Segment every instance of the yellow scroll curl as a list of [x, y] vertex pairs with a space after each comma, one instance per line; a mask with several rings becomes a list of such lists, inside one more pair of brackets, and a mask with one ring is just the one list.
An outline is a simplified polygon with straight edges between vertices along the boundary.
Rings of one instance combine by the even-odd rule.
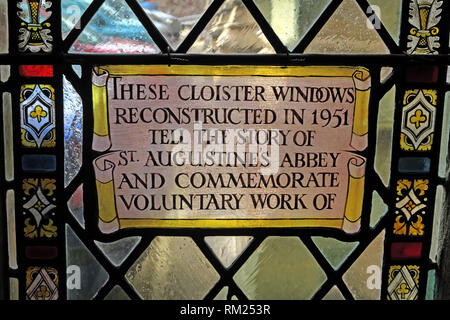
[[100, 69], [93, 69], [92, 78], [92, 97], [93, 101], [94, 123], [94, 133], [92, 147], [93, 150], [102, 152], [107, 150], [111, 147], [111, 143], [109, 131], [107, 85], [109, 74], [106, 70]]
[[352, 76], [356, 90], [354, 115], [352, 137], [350, 145], [356, 150], [361, 151], [367, 148], [368, 144], [368, 112], [371, 87], [371, 78], [368, 70], [360, 67], [354, 72]]
[[360, 230], [363, 201], [365, 174], [365, 170], [366, 162], [364, 158], [355, 156], [348, 161], [348, 184], [344, 220], [343, 218], [342, 230], [348, 233], [354, 233]]
[[98, 200], [99, 222], [99, 229], [104, 233], [112, 233], [120, 229], [120, 228], [115, 199], [114, 178], [113, 174], [115, 166], [114, 160], [112, 158], [119, 152], [113, 152], [97, 158], [93, 161], [94, 168], [96, 179], [97, 194]]

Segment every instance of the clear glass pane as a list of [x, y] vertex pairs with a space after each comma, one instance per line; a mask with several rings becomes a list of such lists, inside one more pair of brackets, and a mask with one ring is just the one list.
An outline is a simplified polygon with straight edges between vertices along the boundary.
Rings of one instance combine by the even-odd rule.
[[436, 263], [438, 256], [438, 248], [443, 246], [440, 242], [444, 239], [439, 238], [445, 233], [441, 228], [441, 220], [442, 222], [445, 215], [441, 214], [447, 212], [445, 205], [445, 201], [446, 193], [444, 187], [438, 184], [436, 191], [435, 203], [433, 221], [433, 227], [432, 238], [429, 256], [432, 261]]
[[106, 0], [94, 16], [74, 43], [69, 52], [72, 53], [129, 53], [156, 53], [160, 51], [138, 19], [124, 0]]
[[19, 300], [19, 283], [18, 279], [14, 278], [9, 278], [10, 294], [10, 300]]
[[309, 251], [299, 238], [295, 237], [270, 237], [265, 240], [238, 271], [233, 278], [237, 284], [249, 299], [260, 300], [301, 300], [311, 298], [324, 282], [326, 279], [326, 275]]
[[372, 24], [367, 18], [365, 14], [358, 5], [355, 0], [344, 0], [329, 19], [306, 49], [304, 53], [337, 54], [388, 54], [389, 50], [381, 39], [376, 30], [372, 28]]
[[228, 286], [224, 286], [214, 299], [215, 300], [227, 300], [227, 297], [229, 289]]
[[12, 181], [14, 178], [14, 164], [13, 141], [12, 114], [12, 107], [11, 94], [7, 92], [3, 92], [2, 98], [3, 102], [3, 120], [4, 128], [3, 126], [4, 142], [4, 150], [5, 172], [5, 179], [8, 181]]
[[0, 53], [8, 53], [9, 45], [9, 39], [8, 34], [9, 36], [8, 13], [8, 9], [7, 0], [0, 0], [0, 26], [2, 26], [0, 29]]
[[355, 249], [359, 242], [346, 242], [340, 241], [336, 239], [324, 237], [312, 237], [313, 241], [325, 257], [330, 263], [336, 271], [354, 249]]
[[10, 66], [8, 65], [0, 65], [0, 80], [1, 82], [5, 82], [9, 79], [10, 75]]
[[385, 231], [383, 230], [372, 242], [351, 266], [343, 276], [343, 280], [353, 295], [354, 298], [358, 300], [380, 300], [381, 284], [381, 274], [383, 258]]
[[82, 152], [83, 130], [83, 104], [81, 98], [70, 82], [69, 82], [64, 75], [63, 79], [64, 103], [64, 185], [66, 188], [75, 176], [76, 176], [80, 169], [82, 164]]
[[83, 228], [84, 230], [85, 226], [84, 213], [83, 192], [83, 184], [81, 184], [74, 193], [71, 197], [68, 202], [68, 208], [71, 213], [77, 221]]
[[191, 238], [185, 237], [167, 237], [159, 236], [154, 239], [150, 245], [127, 272], [126, 279], [131, 283], [138, 293], [143, 299], [154, 300], [195, 300], [202, 299], [219, 279], [219, 275], [197, 247]]
[[109, 260], [116, 266], [120, 266], [130, 254], [133, 250], [138, 244], [141, 238], [137, 236], [135, 237], [131, 237], [118, 240], [110, 243], [106, 243], [97, 241], [94, 241], [95, 243]]
[[219, 236], [215, 237], [205, 237], [205, 240], [209, 247], [210, 247], [221, 262], [226, 268], [230, 267], [235, 260], [243, 251], [246, 248], [253, 237], [246, 236], [234, 237]]
[[66, 249], [67, 277], [67, 299], [72, 300], [89, 300], [93, 298], [99, 290], [107, 281], [109, 277], [108, 274], [82, 242], [68, 225], [66, 225]]
[[114, 286], [105, 298], [104, 300], [130, 300], [130, 298], [120, 286], [116, 285], [117, 286]]
[[274, 53], [273, 49], [256, 22], [241, 0], [226, 0], [188, 51], [190, 53], [209, 53], [232, 54], [237, 53], [241, 54], [252, 53]]
[[388, 207], [380, 196], [376, 191], [373, 191], [372, 196], [371, 214], [370, 217], [370, 228], [374, 228], [383, 216], [385, 216], [388, 210]]
[[141, 5], [154, 24], [163, 35], [172, 47], [175, 48], [182, 42], [200, 18], [213, 0], [171, 0], [161, 1], [139, 0], [140, 5]]
[[380, 77], [380, 83], [383, 83], [392, 76], [393, 72], [393, 68], [391, 67], [383, 67], [381, 68]]
[[379, 22], [381, 22], [396, 43], [399, 44], [400, 33], [401, 17], [401, 12], [402, 0], [392, 0], [388, 1], [384, 0], [368, 0], [370, 7], [368, 10], [369, 15], [375, 28], [379, 27]]
[[374, 168], [386, 187], [389, 184], [391, 157], [392, 151], [393, 127], [396, 89], [394, 85], [383, 97], [379, 102], [379, 109], [377, 123], [376, 144], [374, 164]]
[[442, 128], [442, 132], [440, 150], [439, 163], [439, 167], [438, 172], [439, 176], [444, 178], [448, 177], [449, 173], [450, 163], [450, 158], [448, 158], [449, 147], [450, 127], [450, 92], [445, 93], [445, 100], [443, 117]]
[[323, 12], [331, 1], [332, 0], [254, 0], [254, 1], [258, 8], [264, 16], [280, 39], [289, 50], [293, 50], [298, 43]]
[[6, 209], [7, 221], [8, 243], [9, 267], [13, 269], [18, 269], [17, 258], [16, 230], [15, 207], [15, 201], [14, 194], [15, 196], [14, 190], [8, 190], [6, 194]]
[[324, 296], [322, 300], [345, 300], [345, 299], [341, 292], [337, 287], [338, 286], [333, 286], [328, 293]]
[[61, 16], [62, 20], [61, 25], [62, 30], [62, 35], [63, 41], [72, 30], [75, 28], [79, 29], [81, 27], [79, 22], [81, 17], [85, 11], [92, 2], [94, 0], [61, 0]]

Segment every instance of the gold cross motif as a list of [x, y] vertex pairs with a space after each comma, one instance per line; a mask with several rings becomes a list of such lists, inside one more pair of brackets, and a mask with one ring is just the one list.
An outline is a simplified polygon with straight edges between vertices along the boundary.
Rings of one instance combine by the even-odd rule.
[[406, 299], [405, 298], [405, 295], [410, 292], [410, 289], [407, 287], [406, 283], [403, 283], [401, 284], [399, 289], [397, 289], [397, 293], [400, 294], [402, 300]]
[[411, 115], [410, 122], [413, 123], [414, 123], [416, 128], [419, 128], [421, 123], [426, 121], [427, 118], [424, 116], [421, 110], [416, 110], [414, 115], [412, 117]]
[[47, 290], [47, 286], [43, 285], [42, 284], [37, 292], [37, 296], [39, 300], [39, 298], [43, 300], [44, 300], [50, 296], [50, 292]]

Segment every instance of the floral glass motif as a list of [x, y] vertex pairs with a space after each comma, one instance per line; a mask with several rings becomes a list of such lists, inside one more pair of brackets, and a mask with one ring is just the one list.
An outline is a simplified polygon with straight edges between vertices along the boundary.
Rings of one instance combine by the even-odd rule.
[[23, 180], [22, 188], [23, 192], [24, 225], [24, 236], [31, 239], [38, 238], [53, 238], [57, 236], [57, 226], [54, 225], [54, 218], [56, 205], [54, 204], [55, 200], [56, 180], [52, 179], [47, 179], [29, 178]]
[[411, 26], [408, 37], [407, 50], [407, 54], [438, 54], [437, 50], [440, 46], [439, 28], [437, 26], [441, 19], [441, 14], [442, 10], [441, 8], [443, 1], [441, 0], [411, 0], [409, 4], [409, 22]]
[[59, 295], [58, 292], [58, 273], [56, 269], [51, 267], [29, 267], [26, 272], [26, 300], [57, 300]]
[[49, 85], [41, 85], [23, 85], [21, 89], [20, 103], [21, 119], [21, 137], [22, 145], [26, 147], [54, 147], [56, 143], [55, 134], [55, 96], [53, 87]]
[[389, 271], [388, 290], [388, 300], [417, 300], [418, 296], [419, 288], [418, 286], [419, 282], [419, 266], [414, 265], [410, 265], [406, 266], [395, 265], [390, 267]]
[[19, 43], [18, 47], [21, 52], [28, 50], [34, 53], [41, 51], [47, 52], [51, 52], [53, 47], [51, 43], [53, 39], [50, 28], [51, 24], [49, 20], [52, 13], [49, 9], [52, 5], [52, 1], [42, 0], [23, 0], [17, 3], [18, 9], [18, 15], [21, 21], [20, 24], [19, 35], [18, 39]]
[[417, 179], [411, 180], [403, 179], [397, 181], [396, 211], [395, 212], [396, 216], [394, 224], [394, 234], [399, 235], [422, 236], [424, 232], [423, 216], [427, 207], [427, 201], [426, 194], [428, 187], [429, 179]]
[[435, 127], [435, 114], [437, 98], [437, 94], [436, 90], [418, 89], [413, 90], [409, 90], [405, 92], [403, 103], [400, 142], [401, 149], [407, 151], [427, 151], [431, 150]]

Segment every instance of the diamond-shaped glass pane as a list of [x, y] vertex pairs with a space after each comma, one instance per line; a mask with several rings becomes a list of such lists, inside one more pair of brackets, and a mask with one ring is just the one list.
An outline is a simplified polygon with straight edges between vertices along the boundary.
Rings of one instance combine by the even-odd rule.
[[159, 49], [131, 9], [124, 0], [106, 0], [93, 17], [74, 43], [69, 52], [74, 53], [126, 53], [130, 54], [145, 53], [159, 53]]
[[305, 53], [336, 54], [386, 54], [390, 52], [369, 20], [356, 2], [355, 0], [344, 0], [325, 24], [305, 50]]
[[343, 276], [343, 280], [353, 295], [354, 298], [358, 300], [376, 300], [380, 299], [381, 279], [381, 274], [383, 258], [384, 245], [385, 231], [382, 231], [372, 242], [351, 266]]
[[236, 236], [232, 237], [220, 236], [215, 237], [205, 237], [206, 242], [211, 248], [223, 265], [227, 268], [229, 267], [248, 245], [252, 238], [248, 236]]
[[322, 253], [334, 268], [338, 269], [339, 267], [356, 247], [358, 244], [358, 242], [344, 242], [333, 238], [319, 237], [312, 237], [313, 241]]
[[226, 0], [199, 36], [188, 52], [191, 53], [216, 53], [225, 54], [266, 53], [274, 53], [273, 49], [256, 22], [241, 0]]
[[61, 16], [62, 20], [61, 24], [62, 38], [65, 39], [72, 29], [76, 28], [80, 28], [80, 19], [81, 17], [88, 7], [94, 0], [61, 0]]
[[330, 290], [322, 299], [323, 300], [345, 300], [345, 299], [341, 292], [337, 287], [338, 286], [333, 286]]
[[83, 185], [80, 185], [71, 197], [68, 202], [68, 208], [71, 213], [73, 216], [82, 227], [85, 228], [84, 212], [83, 195]]
[[143, 299], [154, 300], [195, 300], [202, 299], [219, 279], [219, 275], [202, 253], [191, 238], [185, 237], [169, 237], [159, 236], [154, 239], [150, 245], [142, 254], [128, 271], [125, 278], [131, 283], [138, 293]]
[[369, 5], [370, 3], [370, 8], [367, 9], [370, 16], [376, 14], [372, 18], [372, 23], [377, 27], [377, 22], [381, 22], [393, 39], [397, 44], [399, 43], [400, 33], [401, 8], [402, 4], [402, 0], [392, 0], [388, 1], [382, 0], [368, 0]]
[[117, 286], [114, 286], [105, 298], [104, 300], [130, 300], [130, 298], [120, 286], [116, 285]]
[[139, 0], [140, 5], [141, 5], [154, 24], [173, 48], [179, 47], [179, 45], [189, 33], [193, 27], [198, 21], [213, 0], [167, 0], [163, 1], [145, 0]]
[[66, 261], [68, 270], [67, 281], [67, 298], [70, 300], [89, 300], [93, 298], [109, 278], [108, 274], [92, 254], [81, 241], [70, 227], [66, 224]]
[[109, 243], [97, 241], [94, 241], [95, 243], [101, 250], [110, 261], [116, 266], [120, 266], [125, 260], [137, 245], [142, 237], [134, 236], [136, 237], [131, 237], [125, 238]]
[[248, 298], [256, 300], [299, 300], [311, 298], [326, 279], [326, 275], [313, 256], [299, 238], [295, 237], [269, 237], [261, 243], [261, 244], [234, 276], [234, 280]]
[[387, 213], [388, 209], [388, 207], [380, 196], [376, 191], [373, 191], [372, 196], [372, 202], [370, 218], [370, 227], [375, 227], [376, 225], [383, 216]]
[[258, 8], [264, 16], [285, 46], [290, 50], [294, 49], [295, 47], [326, 8], [331, 1], [332, 0], [296, 0], [292, 1], [280, 0], [254, 0], [254, 1]]

